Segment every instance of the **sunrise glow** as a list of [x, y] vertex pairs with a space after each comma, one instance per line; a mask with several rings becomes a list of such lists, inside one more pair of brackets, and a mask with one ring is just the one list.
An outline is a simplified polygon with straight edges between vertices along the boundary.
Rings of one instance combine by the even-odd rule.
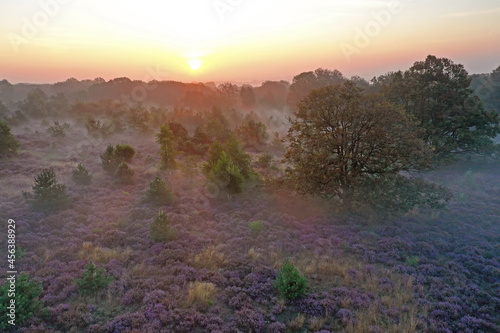
[[387, 71], [406, 67], [430, 53], [451, 58], [467, 67], [470, 72], [488, 72], [497, 67], [500, 56], [500, 8], [496, 0], [480, 0], [473, 3], [463, 0], [426, 3], [420, 1], [318, 0], [298, 3], [281, 0], [268, 1], [260, 0], [241, 2], [213, 1], [158, 2], [150, 0], [143, 1], [51, 0], [42, 1], [28, 0], [21, 2], [7, 2], [0, 5], [3, 18], [0, 22], [0, 56], [1, 76], [12, 82], [52, 82], [64, 80], [69, 76], [81, 79], [100, 77], [107, 79], [124, 76], [140, 80], [148, 76], [147, 67], [160, 67], [172, 80], [189, 81], [196, 70], [198, 80], [251, 82], [269, 79], [290, 79], [298, 73], [320, 67], [339, 70], [348, 76], [357, 75], [369, 78]]

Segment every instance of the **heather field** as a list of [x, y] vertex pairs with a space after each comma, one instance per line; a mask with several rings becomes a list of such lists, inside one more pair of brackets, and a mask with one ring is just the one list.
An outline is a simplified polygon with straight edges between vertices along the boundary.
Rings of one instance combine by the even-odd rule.
[[[16, 330], [22, 332], [323, 332], [500, 332], [500, 170], [497, 162], [478, 160], [459, 161], [421, 174], [425, 179], [448, 187], [454, 196], [445, 210], [415, 209], [401, 216], [374, 216], [364, 213], [346, 213], [331, 202], [282, 190], [274, 191], [258, 182], [247, 185], [243, 194], [225, 195], [212, 188], [201, 171], [203, 159], [181, 154], [177, 157], [178, 168], [162, 171], [159, 167], [158, 147], [153, 133], [138, 134], [130, 129], [103, 139], [92, 139], [81, 123], [68, 118], [65, 138], [57, 138], [47, 133], [48, 125], [33, 121], [11, 128], [21, 147], [16, 155], [0, 160], [0, 216], [5, 229], [8, 219], [16, 220], [17, 268], [42, 285], [40, 309]], [[45, 213], [31, 209], [22, 196], [22, 191], [30, 191], [35, 175], [44, 168], [52, 168], [59, 182], [65, 184], [71, 202], [65, 210]], [[137, 153], [129, 165], [135, 172], [132, 184], [119, 184], [103, 170], [99, 156], [106, 150], [106, 145], [130, 143]], [[292, 300], [284, 300], [273, 285], [286, 258], [308, 279], [306, 294]], [[104, 270], [110, 281], [106, 287], [91, 295], [83, 294], [78, 284], [89, 261]], [[172, 187], [174, 198], [169, 204], [155, 205], [144, 201], [145, 192], [156, 174]], [[160, 208], [166, 213], [176, 234], [167, 241], [155, 242], [151, 236], [151, 226]], [[273, 166], [265, 169], [257, 164], [259, 154], [252, 152], [252, 163], [261, 177], [283, 174], [282, 151], [273, 148]], [[72, 170], [83, 163], [93, 176], [91, 184], [79, 187], [72, 179]], [[0, 248], [6, 249], [7, 237], [1, 237]]]

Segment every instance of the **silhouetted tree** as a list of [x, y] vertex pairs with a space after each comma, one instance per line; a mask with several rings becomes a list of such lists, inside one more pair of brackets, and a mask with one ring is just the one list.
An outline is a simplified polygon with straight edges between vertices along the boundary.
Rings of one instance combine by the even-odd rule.
[[499, 118], [497, 113], [493, 111], [487, 112], [479, 98], [469, 88], [471, 81], [463, 65], [455, 64], [450, 59], [428, 56], [425, 61], [416, 62], [410, 69], [403, 73], [395, 73], [391, 84], [383, 91], [390, 100], [402, 106], [417, 119], [422, 130], [421, 137], [434, 151], [438, 156], [443, 157], [453, 153], [490, 153], [493, 149], [493, 143], [492, 139], [500, 133]]
[[164, 169], [170, 169], [175, 168], [176, 164], [175, 157], [177, 154], [175, 147], [175, 138], [173, 133], [169, 126], [170, 125], [165, 124], [160, 128], [160, 132], [156, 136], [156, 141], [160, 146], [161, 167]]
[[415, 124], [403, 110], [387, 102], [380, 96], [366, 93], [351, 81], [337, 86], [330, 86], [314, 91], [298, 105], [299, 109], [295, 114], [288, 136], [290, 146], [284, 158], [295, 167], [288, 173], [292, 181], [296, 184], [298, 189], [304, 192], [329, 196], [336, 195], [343, 199], [352, 197], [352, 192], [362, 188], [364, 183], [374, 179], [380, 179], [397, 174], [401, 171], [422, 168], [429, 165], [430, 151], [418, 135]]
[[297, 110], [297, 103], [302, 100], [313, 90], [330, 85], [335, 85], [340, 84], [346, 81], [346, 78], [337, 70], [329, 70], [320, 68], [312, 72], [304, 72], [294, 77], [288, 94], [287, 103], [291, 110]]
[[34, 179], [34, 184], [32, 187], [33, 193], [23, 192], [23, 197], [34, 209], [48, 212], [49, 211], [58, 210], [66, 207], [69, 203], [69, 199], [66, 193], [66, 186], [63, 184], [59, 184], [56, 178], [54, 171], [50, 169], [43, 169]]
[[10, 128], [6, 122], [0, 121], [0, 158], [11, 155], [15, 154], [20, 145], [19, 143], [12, 134]]

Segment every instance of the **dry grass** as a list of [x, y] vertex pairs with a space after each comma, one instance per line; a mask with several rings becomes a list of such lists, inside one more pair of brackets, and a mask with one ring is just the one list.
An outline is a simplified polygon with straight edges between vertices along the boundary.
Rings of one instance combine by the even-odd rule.
[[250, 248], [247, 254], [250, 259], [255, 262], [259, 260], [261, 258], [261, 254], [255, 250], [255, 248], [251, 247], [253, 248]]
[[[309, 253], [302, 253], [297, 260], [297, 266], [299, 270], [303, 271], [312, 284], [316, 279], [321, 284], [325, 283], [335, 286], [355, 287], [365, 293], [373, 293], [381, 300], [380, 304], [373, 304], [367, 308], [356, 310], [356, 322], [344, 329], [346, 333], [368, 332], [370, 326], [378, 326], [386, 332], [406, 332], [411, 333], [416, 331], [418, 307], [413, 300], [414, 287], [412, 278], [404, 277], [385, 268], [375, 267], [375, 272], [371, 273], [365, 269], [364, 263], [351, 259], [347, 256], [340, 258], [322, 257]], [[399, 309], [397, 318], [391, 319], [382, 313], [381, 307]], [[379, 278], [386, 278], [394, 283], [393, 288], [385, 289], [381, 288]], [[350, 308], [350, 300], [347, 299], [340, 305], [345, 308]], [[320, 325], [320, 318], [312, 318], [309, 325], [313, 325], [312, 320], [316, 320], [314, 324]], [[356, 274], [349, 274], [352, 269]]]
[[295, 331], [299, 330], [304, 326], [305, 320], [306, 319], [305, 315], [299, 313], [296, 318], [295, 318], [288, 323], [288, 327], [293, 331]]
[[201, 282], [196, 281], [189, 284], [188, 288], [187, 305], [190, 306], [196, 305], [203, 306], [211, 305], [214, 301], [213, 298], [217, 291], [216, 287], [213, 283]]
[[198, 254], [194, 257], [193, 264], [197, 269], [206, 268], [212, 270], [216, 270], [224, 267], [228, 263], [225, 259], [224, 253], [220, 252], [216, 247], [211, 246], [204, 249]]
[[115, 259], [122, 262], [126, 262], [129, 258], [132, 252], [130, 248], [114, 248], [112, 249], [95, 246], [90, 242], [84, 242], [78, 254], [79, 259], [84, 259], [92, 261], [96, 263], [107, 264], [110, 260]]
[[311, 331], [312, 332], [320, 331], [326, 323], [327, 322], [327, 318], [322, 318], [314, 317], [309, 320], [309, 328]]

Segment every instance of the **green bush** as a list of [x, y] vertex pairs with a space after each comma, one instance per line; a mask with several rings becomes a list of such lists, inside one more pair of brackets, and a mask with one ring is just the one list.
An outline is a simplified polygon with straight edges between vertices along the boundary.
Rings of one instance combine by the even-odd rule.
[[306, 277], [302, 276], [293, 263], [292, 263], [287, 260], [283, 263], [282, 268], [278, 273], [278, 277], [273, 286], [277, 289], [281, 296], [288, 300], [292, 300], [298, 298], [304, 294], [307, 287], [307, 281]]
[[263, 225], [262, 221], [254, 221], [249, 223], [249, 227], [252, 233], [256, 234], [263, 230], [264, 229], [264, 225]]
[[11, 133], [11, 130], [7, 123], [0, 121], [0, 158], [10, 155], [15, 154], [20, 145], [19, 143]]
[[69, 203], [69, 199], [66, 193], [66, 186], [63, 184], [58, 184], [54, 171], [50, 169], [43, 169], [41, 173], [34, 178], [34, 184], [32, 187], [33, 193], [23, 192], [23, 197], [34, 209], [44, 211], [58, 210], [66, 207]]
[[99, 292], [108, 287], [114, 277], [107, 275], [104, 269], [99, 269], [93, 262], [89, 261], [89, 262], [85, 267], [85, 271], [80, 279], [75, 280], [75, 284], [76, 284], [81, 294], [85, 296], [96, 296]]
[[165, 181], [158, 176], [154, 176], [156, 177], [151, 181], [150, 181], [148, 190], [146, 192], [146, 201], [151, 202], [157, 205], [171, 205], [174, 201], [174, 197], [172, 189], [167, 185]]
[[7, 314], [11, 311], [7, 309], [10, 305], [11, 298], [15, 300], [15, 323], [18, 327], [34, 316], [42, 309], [42, 303], [39, 299], [42, 293], [42, 284], [30, 279], [29, 275], [21, 272], [17, 277], [15, 285], [15, 296], [11, 294], [10, 287], [10, 282], [8, 281], [0, 287], [0, 306], [2, 309], [3, 314], [0, 318], [0, 330], [4, 331], [13, 326], [7, 322], [12, 319]]
[[166, 124], [161, 126], [160, 131], [156, 136], [157, 142], [160, 146], [161, 168], [164, 169], [172, 169], [176, 167], [175, 157], [177, 154], [176, 146], [175, 137], [172, 131], [169, 126]]
[[171, 227], [169, 217], [165, 214], [163, 210], [160, 210], [152, 223], [150, 227], [150, 235], [151, 239], [155, 242], [161, 242], [173, 240], [177, 238], [178, 233], [176, 229]]
[[104, 153], [100, 156], [101, 160], [101, 164], [104, 170], [111, 174], [115, 174], [117, 170], [121, 163], [125, 162], [130, 163], [135, 154], [134, 148], [127, 144], [125, 145], [121, 145], [117, 144], [115, 147], [108, 145]]
[[58, 121], [54, 121], [54, 124], [47, 129], [49, 130], [47, 130], [53, 137], [62, 138], [66, 136], [65, 128], [64, 127], [60, 125]]
[[85, 167], [84, 165], [80, 163], [72, 172], [72, 178], [75, 183], [81, 185], [87, 185], [91, 183], [92, 177], [89, 172]]
[[225, 190], [229, 193], [241, 193], [243, 190], [243, 184], [245, 180], [242, 174], [240, 169], [234, 163], [230, 157], [223, 151], [218, 161], [213, 166], [208, 175], [208, 179], [218, 185], [220, 188]]
[[118, 183], [123, 184], [133, 184], [134, 179], [133, 178], [134, 174], [135, 174], [134, 170], [130, 168], [128, 164], [126, 162], [122, 162], [118, 167], [116, 170], [115, 175], [115, 179]]

